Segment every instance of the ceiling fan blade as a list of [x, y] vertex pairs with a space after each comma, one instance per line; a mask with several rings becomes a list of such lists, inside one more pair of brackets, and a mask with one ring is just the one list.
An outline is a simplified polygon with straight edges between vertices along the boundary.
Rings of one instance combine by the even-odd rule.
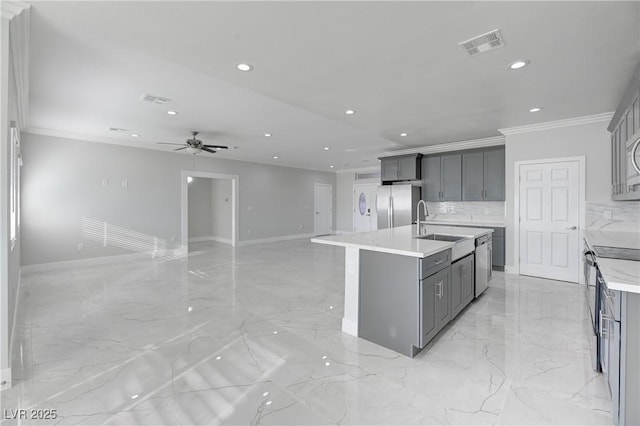
[[185, 144], [170, 143], [167, 143], [157, 142], [157, 144], [170, 145], [172, 145], [181, 146]]
[[205, 146], [203, 146], [202, 145], [201, 150], [211, 153], [215, 153], [214, 154], [218, 151], [212, 150], [210, 149]]
[[175, 149], [174, 151], [178, 151], [183, 150], [189, 147], [185, 146], [183, 146], [183, 147]]
[[211, 148], [224, 149], [228, 149], [228, 146], [216, 145], [210, 145], [206, 144], [208, 145], [203, 145], [204, 147]]

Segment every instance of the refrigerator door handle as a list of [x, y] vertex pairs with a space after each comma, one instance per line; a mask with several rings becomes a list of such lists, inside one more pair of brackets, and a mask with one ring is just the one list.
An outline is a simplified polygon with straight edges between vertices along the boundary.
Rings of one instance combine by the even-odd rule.
[[393, 196], [390, 196], [389, 199], [389, 220], [390, 226], [388, 227], [392, 228], [394, 226], [393, 223], [393, 213], [394, 209], [393, 202]]

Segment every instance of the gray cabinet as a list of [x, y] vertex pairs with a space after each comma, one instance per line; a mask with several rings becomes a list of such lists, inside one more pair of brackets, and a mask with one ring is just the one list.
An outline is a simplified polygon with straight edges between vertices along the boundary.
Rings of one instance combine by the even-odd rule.
[[598, 275], [598, 280], [601, 286], [600, 309], [600, 364], [611, 395], [612, 413], [614, 424], [623, 425], [635, 425], [640, 424], [640, 371], [640, 333], [638, 333], [638, 324], [640, 324], [640, 294], [608, 290], [606, 282]]
[[505, 201], [505, 151], [503, 147], [495, 149], [488, 149], [484, 151], [484, 167], [483, 171], [484, 193], [484, 201]]
[[461, 154], [448, 154], [444, 155], [429, 156], [422, 159], [422, 198], [427, 201], [461, 201]]
[[437, 331], [441, 330], [451, 319], [451, 269], [449, 267], [428, 278], [427, 280], [435, 282], [435, 314], [436, 312], [435, 322]]
[[436, 302], [437, 298], [436, 283], [437, 281], [435, 277], [432, 277], [427, 279], [421, 280], [420, 285], [420, 334], [419, 347], [423, 347], [436, 335], [439, 330], [436, 326], [440, 325], [436, 323]]
[[505, 261], [505, 228], [499, 227], [501, 228], [492, 228], [494, 232], [492, 234], [492, 246], [493, 250], [492, 255], [492, 269], [504, 271]]
[[389, 157], [384, 157], [380, 158], [381, 162], [381, 179], [383, 183], [387, 182], [402, 181], [417, 180], [421, 179], [421, 154], [411, 154], [413, 155], [408, 155]]
[[611, 134], [611, 195], [613, 200], [640, 200], [640, 174], [634, 166], [634, 162], [640, 164], [640, 149], [636, 143], [640, 140], [640, 64], [635, 72], [615, 113], [608, 127]]
[[505, 154], [504, 147], [466, 152], [462, 154], [462, 201], [505, 201]]
[[451, 265], [451, 314], [451, 318], [455, 318], [473, 299], [474, 295], [474, 274], [475, 268], [474, 255], [470, 254]]

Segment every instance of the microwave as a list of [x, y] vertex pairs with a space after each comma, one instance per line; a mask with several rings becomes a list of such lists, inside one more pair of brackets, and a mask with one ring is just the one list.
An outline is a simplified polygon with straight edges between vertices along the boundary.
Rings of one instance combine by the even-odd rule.
[[630, 192], [634, 190], [633, 186], [640, 185], [640, 136], [635, 139], [631, 139], [631, 141], [627, 144], [626, 148], [627, 168], [626, 166], [627, 176], [627, 187]]

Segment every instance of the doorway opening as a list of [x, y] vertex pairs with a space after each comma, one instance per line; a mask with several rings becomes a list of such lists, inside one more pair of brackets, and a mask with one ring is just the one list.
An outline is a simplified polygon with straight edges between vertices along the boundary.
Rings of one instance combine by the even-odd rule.
[[239, 221], [238, 216], [238, 175], [233, 175], [194, 171], [182, 171], [181, 176], [181, 242], [184, 252], [188, 251], [189, 243], [196, 243], [210, 241], [237, 246]]

